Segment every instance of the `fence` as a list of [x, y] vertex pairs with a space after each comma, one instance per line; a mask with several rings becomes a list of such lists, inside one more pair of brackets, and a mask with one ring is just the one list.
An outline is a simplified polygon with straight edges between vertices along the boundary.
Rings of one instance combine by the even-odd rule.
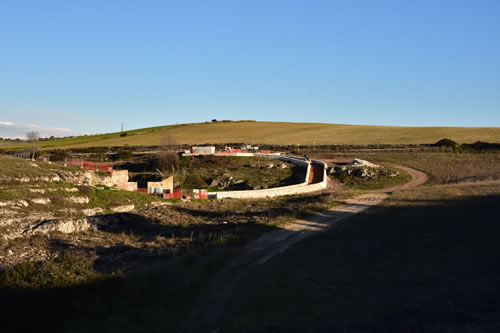
[[10, 154], [9, 156], [17, 158], [26, 159], [34, 159], [35, 155], [35, 152], [24, 152], [20, 153]]

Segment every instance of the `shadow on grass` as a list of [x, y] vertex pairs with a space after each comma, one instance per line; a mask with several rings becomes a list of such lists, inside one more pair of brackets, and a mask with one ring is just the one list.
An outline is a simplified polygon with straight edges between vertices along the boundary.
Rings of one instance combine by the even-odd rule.
[[[500, 257], [498, 207], [500, 196], [485, 196], [461, 200], [424, 201], [416, 205], [414, 201], [395, 206], [375, 208], [346, 220], [331, 230], [299, 243], [260, 266], [250, 265], [241, 267], [241, 278], [218, 327], [227, 332], [285, 331], [410, 332], [434, 332], [466, 325], [478, 325], [485, 328], [495, 325], [494, 314], [500, 312]], [[213, 276], [240, 254], [241, 248], [202, 248], [168, 260], [147, 261], [143, 268], [125, 276], [113, 276], [100, 282], [61, 289], [19, 290], [0, 288], [0, 311], [3, 326], [16, 331], [118, 332], [174, 332], [179, 323], [191, 310]], [[121, 222], [101, 230], [114, 233], [130, 232], [146, 240], [160, 233], [201, 231], [222, 226], [193, 225], [186, 228], [163, 226], [131, 214], [123, 214]], [[185, 210], [190, 214], [206, 214], [201, 211]], [[274, 228], [261, 225], [262, 231]], [[218, 218], [218, 213], [212, 213], [211, 217]]]
[[322, 234], [297, 244], [286, 252], [277, 256], [250, 274], [229, 303], [224, 322], [219, 323], [222, 332], [430, 332], [451, 332], [459, 329], [494, 332], [500, 328], [500, 254], [498, 207], [500, 203], [500, 195], [470, 197], [463, 200], [440, 200], [436, 202], [427, 200], [398, 201], [396, 206], [378, 207], [357, 215]]

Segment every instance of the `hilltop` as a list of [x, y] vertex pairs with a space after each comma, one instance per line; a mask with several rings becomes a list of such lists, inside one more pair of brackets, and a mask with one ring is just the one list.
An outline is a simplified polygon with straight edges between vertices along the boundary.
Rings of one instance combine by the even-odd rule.
[[[105, 134], [75, 137], [36, 143], [42, 148], [70, 148], [98, 146], [131, 146], [158, 145], [165, 141], [166, 137], [177, 144], [217, 144], [235, 142], [254, 144], [308, 145], [355, 144], [427, 144], [434, 143], [443, 138], [448, 138], [460, 143], [472, 143], [477, 141], [496, 142], [500, 141], [500, 127], [413, 127], [335, 124], [317, 123], [269, 122], [245, 121], [219, 121], [211, 122], [160, 126]], [[8, 148], [19, 148], [23, 145], [15, 145]]]

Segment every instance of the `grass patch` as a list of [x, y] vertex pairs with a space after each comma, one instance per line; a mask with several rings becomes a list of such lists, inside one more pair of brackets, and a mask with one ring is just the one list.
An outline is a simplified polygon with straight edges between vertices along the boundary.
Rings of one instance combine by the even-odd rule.
[[66, 288], [76, 286], [82, 284], [94, 283], [103, 279], [104, 275], [95, 271], [92, 267], [93, 263], [93, 258], [71, 251], [65, 251], [58, 256], [49, 260], [37, 263], [31, 262], [26, 262], [7, 269], [7, 270], [0, 275], [0, 289], [4, 288], [17, 289], [37, 289]]
[[[209, 188], [212, 181], [225, 175], [229, 175], [236, 181], [244, 181], [249, 186], [254, 188], [273, 187], [288, 185], [302, 181], [300, 174], [303, 178], [304, 171], [291, 165], [280, 161], [257, 157], [214, 156], [201, 156], [197, 157], [181, 157], [180, 164], [178, 173], [175, 177], [176, 182], [183, 188], [191, 189], [196, 188]], [[216, 190], [224, 190], [223, 186], [216, 188], [210, 188]], [[287, 168], [280, 168], [283, 164]]]

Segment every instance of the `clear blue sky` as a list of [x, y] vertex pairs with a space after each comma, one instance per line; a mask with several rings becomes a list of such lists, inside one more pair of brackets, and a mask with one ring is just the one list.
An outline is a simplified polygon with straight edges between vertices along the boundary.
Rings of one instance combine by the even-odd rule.
[[124, 1], [44, 1], [1, 0], [0, 5], [0, 137], [24, 130], [28, 124], [61, 135], [64, 128], [83, 133], [118, 131], [122, 120], [128, 128], [219, 119], [248, 119], [281, 121], [423, 126], [500, 126], [500, 0], [470, 0], [414, 0], [276, 1], [272, 0], [230, 1]]

